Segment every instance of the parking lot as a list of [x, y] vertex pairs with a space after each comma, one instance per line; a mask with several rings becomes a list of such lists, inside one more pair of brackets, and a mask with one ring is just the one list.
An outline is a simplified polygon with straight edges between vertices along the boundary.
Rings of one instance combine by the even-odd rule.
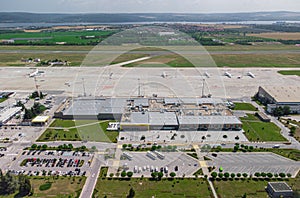
[[154, 156], [147, 155], [147, 152], [127, 152], [132, 158], [131, 160], [123, 156], [123, 160], [120, 160], [120, 166], [127, 171], [133, 171], [133, 177], [139, 177], [143, 175], [146, 177], [151, 177], [151, 172], [164, 172], [164, 175], [170, 176], [168, 175], [172, 172], [175, 172], [177, 177], [183, 177], [181, 176], [189, 177], [193, 177], [193, 173], [195, 173], [200, 167], [200, 166], [197, 160], [189, 156], [184, 153], [178, 152], [165, 152], [161, 153], [164, 157], [162, 158], [158, 157], [154, 152]]
[[[143, 135], [145, 138], [145, 142], [169, 143], [185, 143], [189, 142], [191, 143], [196, 142], [211, 143], [234, 142], [234, 143], [239, 142], [248, 142], [247, 138], [244, 136], [243, 131], [145, 131], [132, 131], [128, 132], [120, 132], [119, 139], [120, 142], [141, 142]], [[222, 137], [226, 134], [226, 138]], [[238, 136], [238, 139], [235, 138]], [[176, 136], [173, 135], [176, 134]]]
[[87, 152], [75, 152], [71, 151], [66, 152], [60, 151], [25, 151], [20, 154], [12, 164], [10, 169], [17, 174], [22, 173], [28, 175], [43, 175], [43, 173], [49, 175], [85, 175], [89, 171], [90, 165], [93, 155]]
[[289, 173], [293, 176], [297, 176], [296, 175], [300, 168], [300, 162], [294, 161], [272, 153], [215, 153], [218, 157], [214, 157], [212, 153], [207, 156], [213, 160], [207, 162], [209, 166], [215, 166], [217, 171], [222, 165], [224, 172], [237, 173], [246, 173], [254, 175], [255, 172], [275, 173], [279, 174], [280, 173]]

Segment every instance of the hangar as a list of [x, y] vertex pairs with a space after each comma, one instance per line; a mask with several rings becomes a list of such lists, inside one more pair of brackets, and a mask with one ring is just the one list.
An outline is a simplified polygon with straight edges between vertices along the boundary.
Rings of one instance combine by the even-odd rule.
[[294, 86], [260, 86], [257, 95], [258, 99], [263, 103], [267, 105], [267, 112], [272, 113], [275, 108], [278, 107], [289, 106], [291, 111], [291, 113], [295, 113], [296, 114], [300, 113], [300, 87]]

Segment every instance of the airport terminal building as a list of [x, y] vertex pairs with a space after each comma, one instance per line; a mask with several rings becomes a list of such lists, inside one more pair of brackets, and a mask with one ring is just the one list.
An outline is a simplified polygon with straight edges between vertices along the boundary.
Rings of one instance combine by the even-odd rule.
[[120, 129], [124, 131], [136, 131], [159, 130], [175, 130], [192, 131], [215, 130], [241, 130], [242, 124], [240, 120], [231, 113], [227, 106], [227, 102], [217, 98], [161, 98], [157, 97], [147, 98], [104, 98], [78, 98], [71, 100], [67, 100], [61, 108], [55, 113], [55, 117], [63, 119], [86, 120], [117, 120], [120, 124]]
[[291, 113], [299, 114], [300, 112], [300, 87], [288, 86], [279, 86], [281, 87], [273, 86], [265, 86], [261, 87], [260, 85], [257, 96], [259, 100], [263, 103], [267, 104], [267, 112], [272, 113], [274, 109], [278, 107], [289, 106], [290, 108]]

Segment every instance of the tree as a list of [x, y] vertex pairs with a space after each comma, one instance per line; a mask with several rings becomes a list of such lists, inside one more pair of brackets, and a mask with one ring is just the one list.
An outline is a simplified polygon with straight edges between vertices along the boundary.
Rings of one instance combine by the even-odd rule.
[[225, 178], [229, 178], [230, 174], [227, 172], [225, 172], [224, 175]]
[[30, 180], [26, 177], [22, 175], [20, 175], [19, 178], [19, 195], [23, 197], [24, 196], [29, 195], [31, 190], [31, 185]]
[[223, 176], [223, 173], [219, 173], [218, 176], [220, 178], [224, 177]]
[[254, 177], [260, 177], [261, 174], [258, 172], [257, 171], [254, 175], [256, 176]]
[[114, 174], [115, 173], [110, 173], [109, 177], [110, 175], [110, 178], [113, 178]]
[[45, 144], [43, 144], [42, 147], [43, 150], [46, 150], [48, 146]]
[[289, 173], [287, 173], [287, 177], [291, 178], [289, 177], [293, 176]]
[[[13, 175], [9, 172], [7, 172], [6, 175], [2, 175], [1, 173], [0, 181], [0, 195], [7, 195], [15, 193], [16, 189], [18, 189], [19, 183]], [[1, 169], [0, 171], [1, 172]]]
[[127, 144], [123, 144], [122, 147], [124, 149], [128, 148], [127, 147]]
[[33, 144], [31, 147], [32, 149], [36, 149], [37, 148], [37, 144]]
[[159, 180], [160, 179], [163, 177], [163, 173], [162, 172], [158, 172], [158, 176], [157, 174]]
[[154, 145], [151, 147], [151, 151], [154, 151], [158, 148], [156, 147], [158, 146]]
[[279, 175], [282, 179], [283, 178], [286, 176], [285, 173], [279, 173]]
[[215, 178], [218, 176], [217, 172], [212, 172], [211, 175], [214, 179]]
[[131, 178], [133, 176], [133, 172], [129, 171], [128, 173], [127, 171], [127, 177]]
[[127, 196], [127, 198], [133, 198], [135, 196], [135, 192], [133, 188], [130, 188], [129, 193]]
[[68, 148], [71, 149], [73, 149], [73, 145], [72, 144], [68, 144]]
[[231, 175], [231, 178], [233, 178], [235, 177], [235, 173], [231, 173], [230, 177]]
[[262, 177], [266, 177], [267, 174], [263, 172], [261, 174]]
[[170, 175], [173, 179], [176, 175], [176, 173], [175, 172], [171, 172]]
[[238, 151], [239, 150], [239, 146], [237, 145], [234, 146], [234, 151]]
[[274, 177], [273, 176], [273, 174], [271, 173], [267, 173], [267, 176], [270, 178]]
[[241, 173], [237, 173], [237, 177], [241, 177]]
[[151, 175], [151, 176], [154, 180], [157, 176], [157, 172], [152, 172]]
[[247, 173], [243, 173], [243, 177], [245, 178], [249, 175]]
[[125, 177], [127, 175], [125, 171], [122, 171], [121, 173], [121, 177]]

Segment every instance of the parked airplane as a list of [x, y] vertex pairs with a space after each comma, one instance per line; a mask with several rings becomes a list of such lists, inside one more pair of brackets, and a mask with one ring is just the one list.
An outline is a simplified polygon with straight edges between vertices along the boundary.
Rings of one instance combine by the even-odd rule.
[[210, 74], [207, 72], [205, 72], [204, 75], [208, 78], [210, 78]]
[[167, 76], [166, 72], [164, 72], [160, 75], [164, 78], [166, 78], [168, 75]]
[[33, 72], [29, 74], [29, 77], [33, 77], [38, 76], [42, 73], [45, 73], [43, 71], [39, 71], [37, 68], [36, 71]]
[[249, 72], [246, 74], [252, 78], [255, 78], [255, 76], [252, 72]]
[[223, 74], [229, 78], [232, 78], [232, 76], [229, 72], [226, 72]]

